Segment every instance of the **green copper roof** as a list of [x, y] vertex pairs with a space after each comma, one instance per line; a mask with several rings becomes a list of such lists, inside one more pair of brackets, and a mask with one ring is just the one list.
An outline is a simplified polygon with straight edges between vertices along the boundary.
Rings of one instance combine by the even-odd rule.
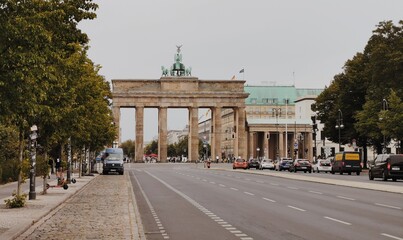
[[294, 103], [298, 98], [309, 95], [312, 96], [316, 96], [320, 94], [324, 89], [298, 89], [293, 86], [245, 86], [244, 88], [245, 92], [250, 93], [249, 97], [245, 101], [246, 105], [286, 105], [286, 99], [288, 99], [288, 105], [294, 105]]

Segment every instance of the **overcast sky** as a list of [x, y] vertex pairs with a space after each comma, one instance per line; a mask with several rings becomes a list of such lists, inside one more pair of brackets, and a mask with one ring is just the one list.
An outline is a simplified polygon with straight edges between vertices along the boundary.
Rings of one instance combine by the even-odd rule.
[[[90, 38], [89, 59], [102, 66], [101, 73], [109, 81], [113, 79], [160, 79], [162, 66], [168, 67], [173, 63], [177, 45], [184, 45], [181, 49], [185, 66], [192, 67], [192, 75], [204, 80], [219, 80], [230, 79], [234, 74], [238, 80], [244, 77], [238, 72], [244, 67], [246, 84], [251, 85], [271, 84], [284, 85], [294, 85], [298, 88], [323, 88], [329, 85], [334, 75], [340, 73], [346, 60], [350, 59], [358, 52], [362, 52], [374, 29], [380, 21], [391, 20], [395, 23], [403, 19], [403, 0], [397, 0], [276, 0], [112, 0], [95, 0], [99, 5], [96, 19], [82, 23], [80, 27]], [[135, 125], [134, 110], [122, 110], [121, 118], [122, 140], [135, 139]], [[157, 109], [145, 109], [145, 141], [149, 141], [157, 135]], [[168, 129], [182, 129], [187, 123], [187, 110], [168, 110]]]

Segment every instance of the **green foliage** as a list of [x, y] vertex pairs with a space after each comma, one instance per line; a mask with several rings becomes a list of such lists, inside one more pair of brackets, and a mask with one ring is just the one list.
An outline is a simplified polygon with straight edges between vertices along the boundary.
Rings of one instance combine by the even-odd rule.
[[[389, 142], [392, 138], [398, 141], [402, 139], [402, 131], [401, 127], [402, 113], [400, 102], [403, 95], [403, 45], [403, 21], [399, 21], [398, 25], [393, 25], [392, 21], [381, 22], [373, 32], [373, 36], [369, 40], [363, 53], [357, 53], [352, 59], [347, 61], [344, 67], [344, 72], [335, 76], [330, 86], [323, 91], [318, 97], [316, 103], [312, 106], [312, 110], [320, 112], [318, 118], [325, 125], [324, 132], [326, 137], [336, 142], [338, 141], [337, 134], [338, 130], [334, 128], [338, 117], [338, 109], [342, 110], [344, 127], [342, 132], [341, 143], [347, 143], [356, 138], [358, 145], [365, 146], [368, 144], [373, 146], [380, 151], [383, 135], [387, 135]], [[390, 103], [390, 110], [382, 112], [382, 101], [387, 98]], [[380, 122], [380, 118], [385, 119]]]
[[1, 141], [0, 148], [0, 183], [4, 183], [14, 181], [18, 178], [18, 168], [19, 170], [18, 161], [19, 152], [18, 143], [18, 136], [16, 128], [12, 126], [5, 126], [0, 123], [0, 143]]
[[147, 153], [147, 155], [152, 153], [154, 154], [158, 154], [158, 141], [156, 140], [151, 141], [144, 149], [146, 155]]
[[134, 159], [135, 155], [135, 141], [131, 140], [128, 140], [124, 142], [119, 146], [122, 148], [125, 155], [132, 159]]
[[7, 207], [10, 208], [20, 208], [25, 206], [26, 204], [27, 194], [23, 194], [19, 195], [14, 192], [13, 195], [12, 193], [13, 198], [4, 200]]

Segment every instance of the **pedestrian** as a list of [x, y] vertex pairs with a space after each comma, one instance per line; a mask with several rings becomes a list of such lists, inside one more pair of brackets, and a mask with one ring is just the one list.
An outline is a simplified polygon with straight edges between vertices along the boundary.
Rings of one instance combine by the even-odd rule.
[[61, 177], [61, 172], [60, 174], [61, 168], [61, 162], [60, 158], [57, 158], [56, 161], [55, 165], [56, 171], [56, 177], [59, 178]]

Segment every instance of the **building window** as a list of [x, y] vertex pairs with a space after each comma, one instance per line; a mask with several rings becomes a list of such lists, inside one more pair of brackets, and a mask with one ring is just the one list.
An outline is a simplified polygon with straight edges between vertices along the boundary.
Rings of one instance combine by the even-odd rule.
[[252, 104], [256, 104], [257, 100], [256, 98], [251, 98], [251, 100], [250, 100]]
[[269, 102], [268, 98], [263, 98], [262, 101], [262, 103], [267, 104]]

